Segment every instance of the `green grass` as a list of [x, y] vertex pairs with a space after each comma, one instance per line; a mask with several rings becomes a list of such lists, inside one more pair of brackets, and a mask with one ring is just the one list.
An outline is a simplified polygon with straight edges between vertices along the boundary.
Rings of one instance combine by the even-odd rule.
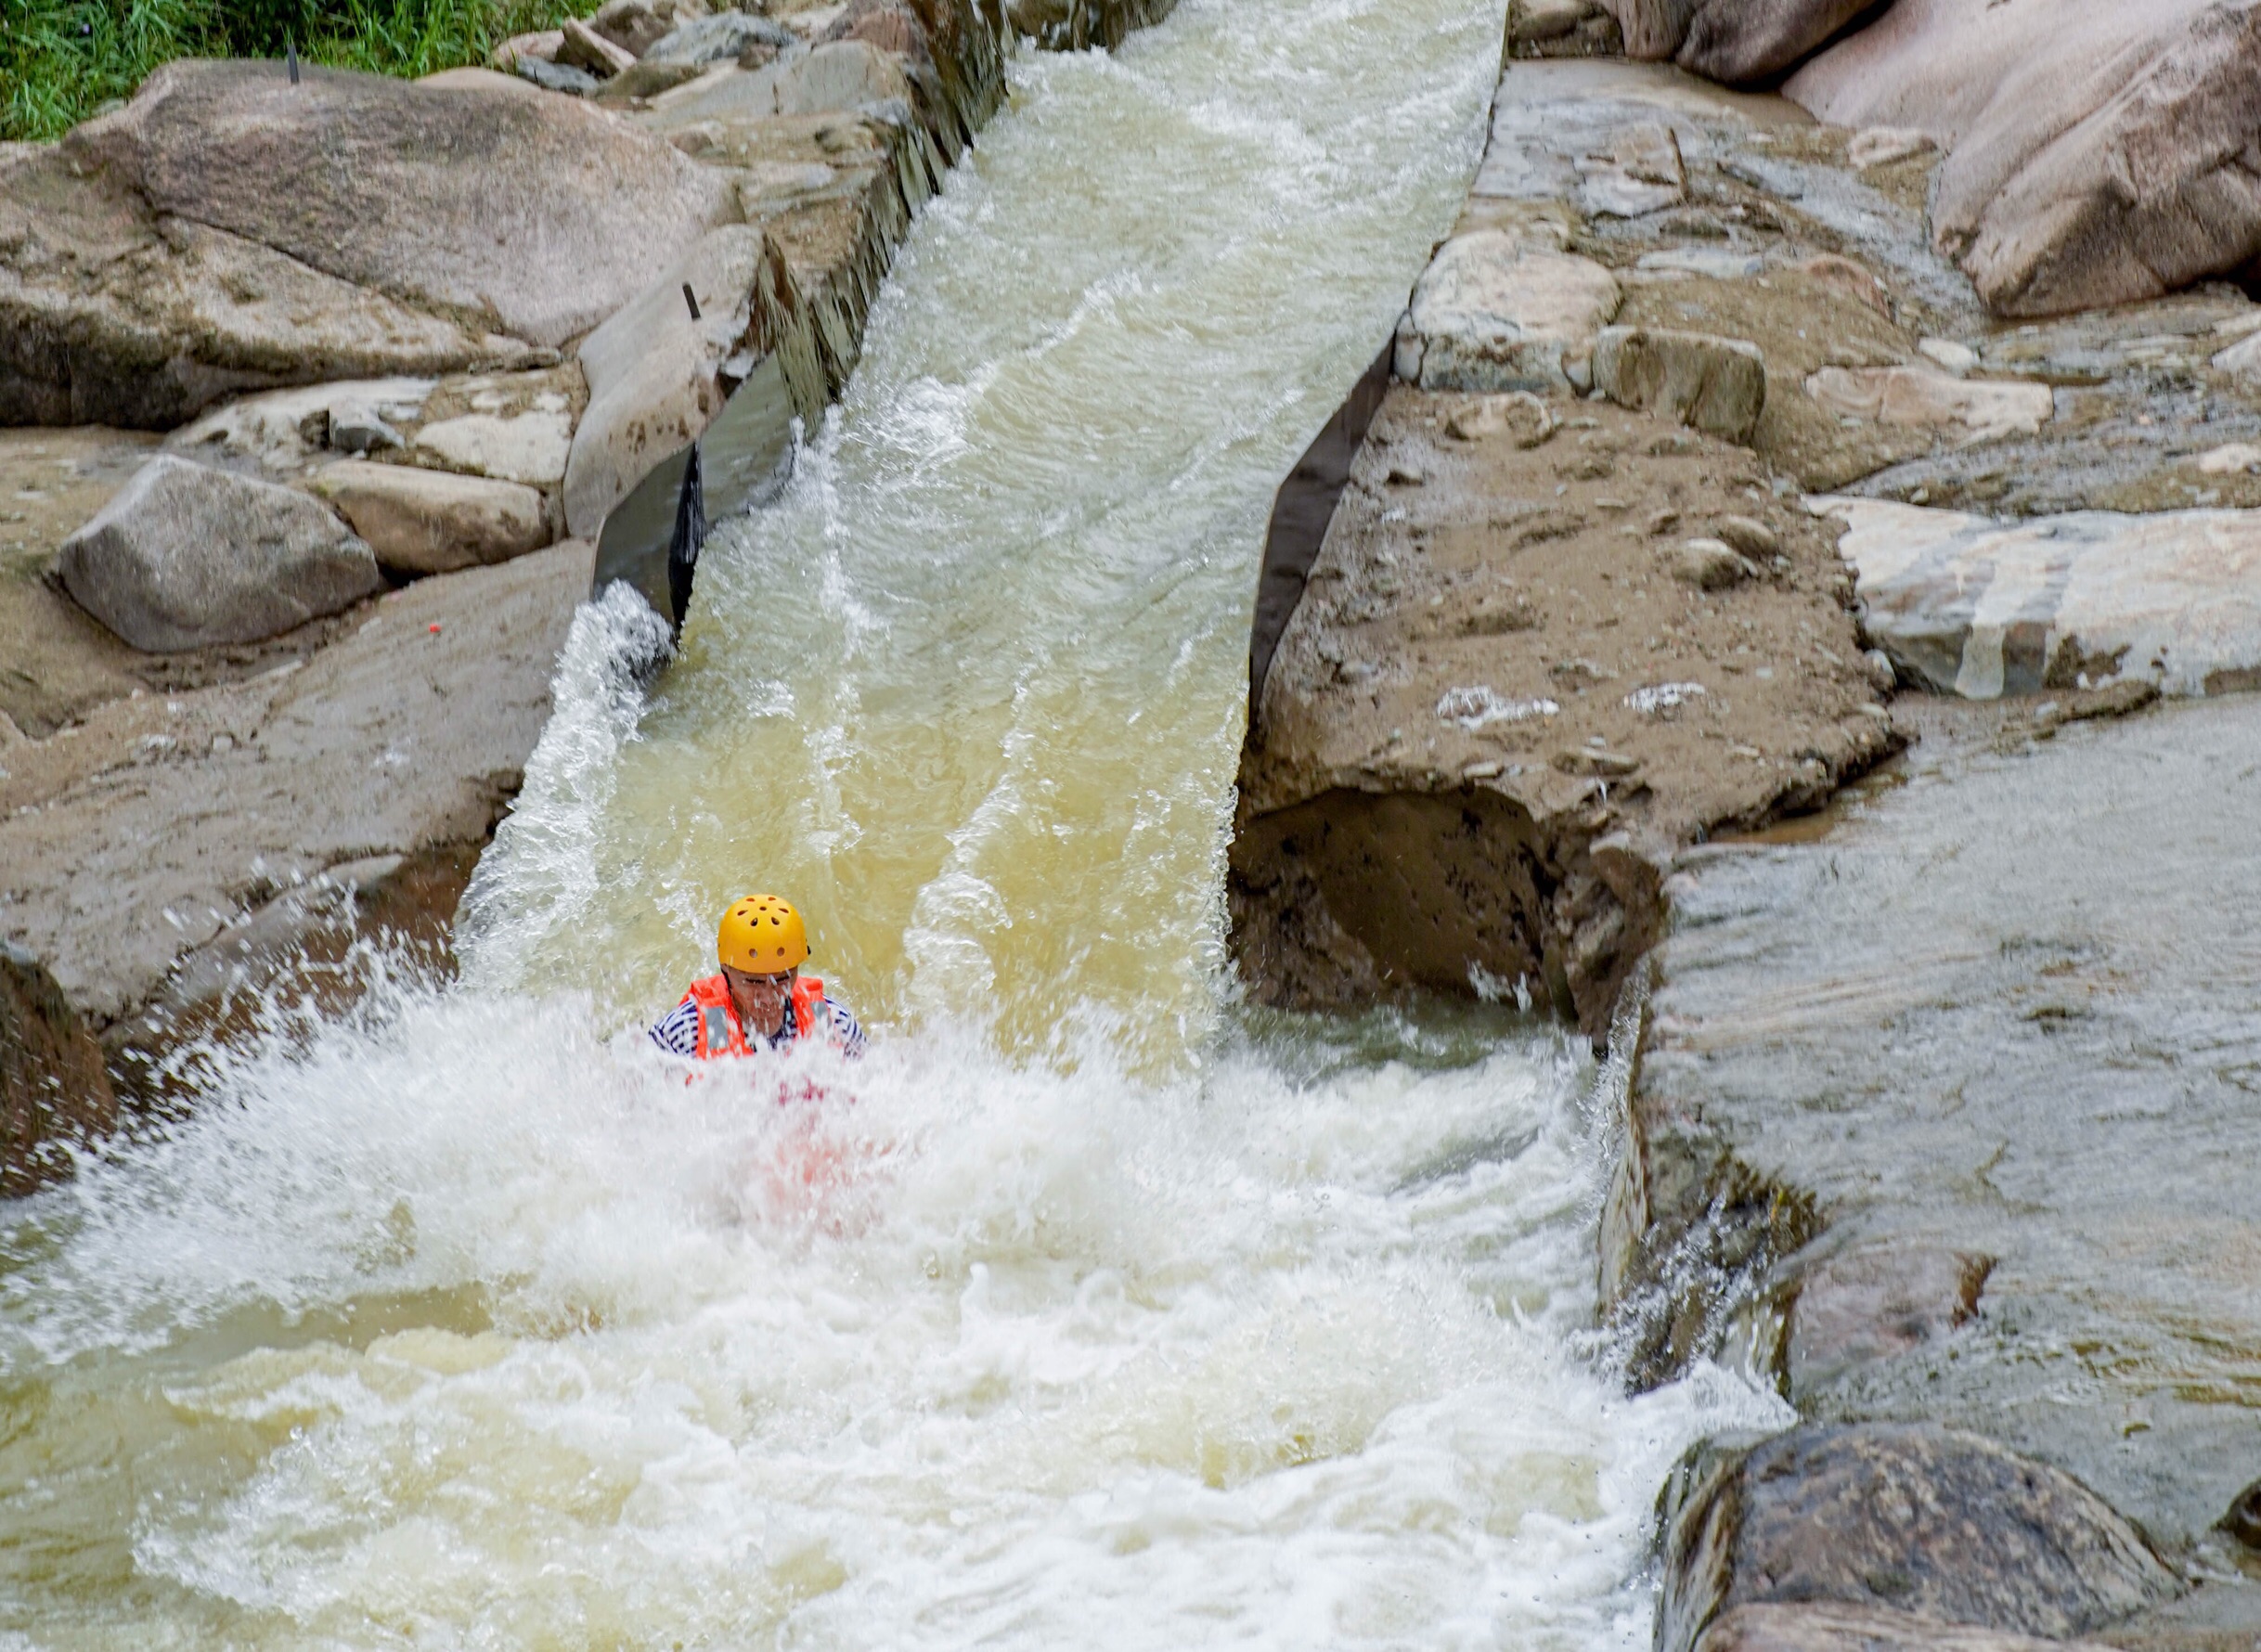
[[494, 45], [513, 33], [549, 27], [585, 8], [570, 0], [0, 0], [0, 140], [56, 137], [110, 99], [130, 97], [149, 72], [179, 57], [280, 58], [289, 42], [310, 62], [410, 77], [484, 60]]

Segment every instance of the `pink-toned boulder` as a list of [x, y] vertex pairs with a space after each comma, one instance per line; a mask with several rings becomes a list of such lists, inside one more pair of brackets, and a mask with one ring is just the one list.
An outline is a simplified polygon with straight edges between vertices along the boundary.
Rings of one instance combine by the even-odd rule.
[[1604, 6], [1619, 20], [1628, 57], [1648, 60], [1673, 60], [1689, 71], [1730, 84], [1764, 80], [1797, 64], [1867, 9], [1869, 0], [1603, 0]]
[[1947, 151], [1932, 202], [1934, 237], [1942, 252], [1957, 260], [1998, 315], [2036, 316], [2147, 300], [2209, 276], [2244, 268], [2261, 253], [2261, 7], [2216, 0], [1900, 0], [1875, 23], [1819, 54], [1787, 83], [1786, 92], [1825, 122], [1854, 128], [1888, 127], [1924, 133]]

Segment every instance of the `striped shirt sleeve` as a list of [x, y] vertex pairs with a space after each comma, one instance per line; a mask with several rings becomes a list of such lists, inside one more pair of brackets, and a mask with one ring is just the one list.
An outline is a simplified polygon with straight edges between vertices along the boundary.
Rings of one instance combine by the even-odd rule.
[[860, 1056], [864, 1049], [865, 1039], [856, 1017], [846, 1006], [827, 996], [823, 1001], [831, 1021], [833, 1039], [844, 1055], [853, 1058]]
[[698, 1051], [698, 1004], [687, 995], [671, 1012], [651, 1026], [648, 1035], [652, 1042], [663, 1051], [687, 1058], [696, 1058]]

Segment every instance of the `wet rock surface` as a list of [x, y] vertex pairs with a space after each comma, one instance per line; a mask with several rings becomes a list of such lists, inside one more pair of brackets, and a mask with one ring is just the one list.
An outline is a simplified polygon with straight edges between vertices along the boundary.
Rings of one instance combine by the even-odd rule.
[[1884, 1607], [1818, 1603], [1795, 1605], [1745, 1605], [1725, 1611], [1709, 1626], [1696, 1644], [1702, 1652], [1895, 1652], [1934, 1647], [1944, 1652], [2048, 1652], [2052, 1648], [2074, 1648], [2091, 1652], [2103, 1643], [2088, 1640], [2063, 1641], [1938, 1620]]
[[[2246, 1076], [2257, 1041], [2250, 988], [2252, 756], [2261, 703], [2234, 698], [2087, 723], [1931, 721], [1900, 784], [1879, 787], [1811, 842], [1715, 846], [1684, 858], [1670, 883], [1673, 931], [1660, 948], [1616, 1206], [1634, 1207], [1604, 1271], [1633, 1282], [1622, 1306], [1651, 1339], [1692, 1308], [1673, 1258], [1714, 1242], [1723, 1189], [1744, 1183], [1799, 1190], [1837, 1246], [1912, 1245], [1995, 1260], [1972, 1311], [1958, 1326], [1943, 1289], [1930, 1289], [1925, 1335], [1894, 1348], [1898, 1311], [1880, 1297], [1846, 1329], [1880, 1346], [1833, 1373], [1810, 1365], [1793, 1390], [1809, 1416], [1936, 1420], [1981, 1432], [2074, 1474], [2164, 1543], [2203, 1546], [2254, 1470], [2251, 1362], [2261, 1339], [2261, 1289], [2249, 1261], [2261, 1239], [2243, 1165], [2252, 1133]], [[1807, 1241], [1785, 1231], [1742, 1290], [1760, 1296], [1766, 1269]], [[1686, 1353], [1720, 1346], [1732, 1310], [1682, 1344]]]
[[[1680, 1652], [1702, 1643], [1712, 1620], [1742, 1607], [1828, 1603], [2059, 1641], [2178, 1594], [2183, 1586], [2130, 1524], [2072, 1478], [1981, 1438], [1933, 1426], [1801, 1426], [1751, 1447], [1716, 1443], [1698, 1448], [1668, 1484], [1661, 1507], [1665, 1571], [1657, 1640], [1660, 1652]], [[1752, 1635], [1748, 1629], [1719, 1637], [1726, 1645]]]
[[19, 1196], [69, 1170], [68, 1149], [97, 1140], [114, 1127], [117, 1100], [102, 1052], [36, 954], [0, 938], [0, 1197]]

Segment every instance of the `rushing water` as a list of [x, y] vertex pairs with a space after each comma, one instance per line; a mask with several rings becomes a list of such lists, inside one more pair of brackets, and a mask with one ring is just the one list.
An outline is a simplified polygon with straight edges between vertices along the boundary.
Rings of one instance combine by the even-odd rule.
[[[1559, 1033], [1481, 1006], [1324, 1024], [1237, 1008], [1220, 968], [1221, 883], [1254, 574], [1270, 488], [1374, 349], [1464, 187], [1498, 48], [1493, 0], [1190, 0], [1118, 55], [1020, 59], [1013, 104], [918, 225], [874, 316], [859, 375], [780, 504], [711, 540], [682, 657], [646, 701], [615, 665], [640, 620], [621, 600], [586, 610], [561, 674], [560, 711], [468, 905], [461, 984], [385, 983], [355, 1015], [217, 1055], [193, 1121], [10, 1213], [0, 1291], [0, 1646], [1619, 1646], [1645, 1643], [1647, 1506], [1673, 1454], [1703, 1428], [1766, 1418], [1769, 1404], [1718, 1375], [1627, 1401], [1588, 1331], [1598, 1155], [1584, 1054]], [[748, 886], [786, 890], [811, 910], [821, 968], [875, 1030], [869, 1058], [681, 1078], [635, 1032], [708, 961], [715, 910]]]

